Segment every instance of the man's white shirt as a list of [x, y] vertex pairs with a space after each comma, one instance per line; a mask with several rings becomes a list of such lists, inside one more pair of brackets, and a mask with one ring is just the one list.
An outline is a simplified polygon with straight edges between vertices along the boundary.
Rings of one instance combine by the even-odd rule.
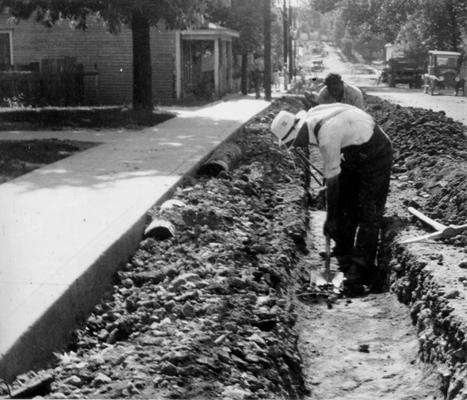
[[[323, 176], [328, 179], [338, 175], [341, 171], [341, 150], [346, 147], [354, 145], [360, 145], [369, 141], [373, 133], [375, 122], [371, 116], [359, 108], [347, 104], [339, 103], [321, 105], [314, 107], [308, 111], [305, 122], [308, 128], [310, 143], [317, 144], [323, 159]], [[314, 129], [319, 122], [321, 125], [318, 134], [317, 141], [314, 133]]]

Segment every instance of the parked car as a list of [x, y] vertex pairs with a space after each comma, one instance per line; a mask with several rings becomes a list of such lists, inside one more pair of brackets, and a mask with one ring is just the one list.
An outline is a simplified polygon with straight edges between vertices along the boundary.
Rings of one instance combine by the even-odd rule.
[[388, 84], [391, 87], [396, 87], [397, 84], [408, 84], [410, 88], [422, 88], [422, 76], [424, 71], [417, 61], [403, 57], [395, 57], [388, 60], [386, 65], [381, 74], [381, 81]]
[[450, 89], [455, 90], [457, 95], [458, 87], [464, 82], [460, 76], [460, 68], [462, 59], [460, 52], [430, 50], [428, 53], [428, 64], [427, 71], [424, 75], [424, 92], [433, 95], [435, 91], [438, 91], [444, 89]]

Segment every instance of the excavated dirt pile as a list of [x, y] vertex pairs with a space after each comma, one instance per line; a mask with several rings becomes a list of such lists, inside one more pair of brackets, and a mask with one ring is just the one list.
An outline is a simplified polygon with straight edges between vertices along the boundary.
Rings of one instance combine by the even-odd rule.
[[369, 110], [384, 128], [393, 141], [395, 150], [395, 162], [387, 211], [388, 228], [385, 234], [385, 248], [392, 267], [391, 287], [401, 301], [409, 306], [412, 319], [417, 328], [420, 344], [420, 358], [437, 366], [442, 383], [442, 390], [447, 399], [467, 399], [467, 308], [466, 304], [467, 292], [467, 229], [449, 238], [425, 240], [406, 245], [398, 243], [400, 239], [415, 238], [435, 231], [433, 227], [423, 223], [408, 212], [408, 206], [413, 207], [434, 220], [445, 225], [461, 225], [467, 223], [467, 163], [466, 128], [440, 112], [410, 107], [401, 107], [368, 95]]
[[[409, 200], [411, 206], [422, 209], [424, 214], [444, 224], [464, 224], [467, 220], [467, 167], [466, 163], [467, 155], [465, 128], [462, 124], [454, 121], [443, 113], [412, 107], [401, 107], [372, 96], [367, 96], [369, 111], [384, 128], [393, 141], [395, 152], [395, 159], [393, 171], [398, 182], [392, 190], [415, 189], [414, 197]], [[467, 237], [464, 233], [448, 242], [460, 246], [467, 246]]]

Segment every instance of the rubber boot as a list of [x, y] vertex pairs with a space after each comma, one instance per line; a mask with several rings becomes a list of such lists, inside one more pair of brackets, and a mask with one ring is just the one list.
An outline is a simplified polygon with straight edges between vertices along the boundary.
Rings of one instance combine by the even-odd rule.
[[361, 296], [365, 293], [365, 289], [360, 271], [360, 265], [353, 263], [345, 274], [344, 289], [344, 294], [350, 297], [354, 297]]

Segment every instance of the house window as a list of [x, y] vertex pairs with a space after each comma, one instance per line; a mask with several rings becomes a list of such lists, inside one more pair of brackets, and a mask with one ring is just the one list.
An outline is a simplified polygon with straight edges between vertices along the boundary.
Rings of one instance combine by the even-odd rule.
[[13, 63], [11, 40], [11, 31], [0, 31], [0, 70], [9, 70]]

